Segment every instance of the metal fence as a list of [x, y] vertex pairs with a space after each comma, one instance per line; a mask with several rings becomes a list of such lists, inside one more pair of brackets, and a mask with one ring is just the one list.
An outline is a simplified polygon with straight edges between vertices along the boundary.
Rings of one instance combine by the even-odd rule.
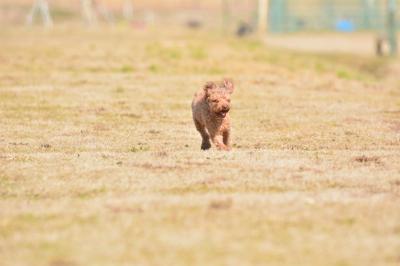
[[308, 30], [334, 31], [347, 31], [372, 30], [382, 30], [385, 26], [386, 0], [270, 0], [269, 17], [269, 30], [272, 32], [292, 32]]

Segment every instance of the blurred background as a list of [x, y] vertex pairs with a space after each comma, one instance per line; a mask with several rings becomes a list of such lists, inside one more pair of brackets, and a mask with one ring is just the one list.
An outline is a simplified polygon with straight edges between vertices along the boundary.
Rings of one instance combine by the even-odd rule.
[[[42, 25], [49, 27], [74, 23], [80, 23], [87, 26], [97, 26], [126, 24], [138, 29], [145, 29], [152, 26], [182, 26], [193, 29], [205, 28], [209, 29], [221, 29], [226, 33], [235, 34], [240, 37], [246, 36], [256, 32], [275, 34], [266, 40], [271, 45], [302, 50], [323, 51], [337, 51], [369, 54], [374, 52], [379, 55], [386, 53], [393, 55], [397, 54], [397, 43], [396, 30], [399, 25], [396, 19], [398, 14], [397, 7], [397, 0], [217, 0], [206, 0], [200, 1], [190, 0], [44, 0], [0, 0], [0, 25]], [[328, 39], [327, 33], [360, 33], [352, 41], [330, 34]], [[315, 39], [306, 38], [292, 35], [296, 33], [319, 33]], [[291, 38], [281, 38], [286, 33], [292, 33]]]

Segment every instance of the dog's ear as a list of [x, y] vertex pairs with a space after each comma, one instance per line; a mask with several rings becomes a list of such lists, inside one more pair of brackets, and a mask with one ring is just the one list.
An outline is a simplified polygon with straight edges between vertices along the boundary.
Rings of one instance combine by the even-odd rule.
[[230, 79], [224, 79], [223, 82], [224, 87], [228, 90], [228, 92], [232, 94], [234, 90], [234, 85], [232, 80]]
[[216, 89], [217, 87], [217, 85], [213, 82], [207, 82], [204, 87], [204, 90], [206, 93], [207, 98], [210, 94], [210, 91]]

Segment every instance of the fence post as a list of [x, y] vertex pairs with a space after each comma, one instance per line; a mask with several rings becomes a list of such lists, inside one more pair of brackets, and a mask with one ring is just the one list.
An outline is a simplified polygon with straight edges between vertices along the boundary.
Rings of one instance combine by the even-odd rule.
[[257, 15], [258, 23], [258, 32], [261, 34], [265, 34], [266, 30], [267, 32], [268, 22], [268, 13], [269, 1], [267, 0], [258, 0], [258, 10]]
[[397, 6], [396, 5], [396, 0], [387, 0], [387, 26], [388, 38], [390, 46], [390, 52], [391, 56], [393, 56], [397, 55], [397, 45], [398, 47], [397, 38], [397, 31], [396, 14], [396, 10]]

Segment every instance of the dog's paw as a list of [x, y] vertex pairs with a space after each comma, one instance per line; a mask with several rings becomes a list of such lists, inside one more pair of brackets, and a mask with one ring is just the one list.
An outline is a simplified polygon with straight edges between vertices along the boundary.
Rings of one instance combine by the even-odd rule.
[[201, 146], [202, 151], [203, 150], [207, 150], [211, 148], [211, 144], [208, 142], [203, 142]]

